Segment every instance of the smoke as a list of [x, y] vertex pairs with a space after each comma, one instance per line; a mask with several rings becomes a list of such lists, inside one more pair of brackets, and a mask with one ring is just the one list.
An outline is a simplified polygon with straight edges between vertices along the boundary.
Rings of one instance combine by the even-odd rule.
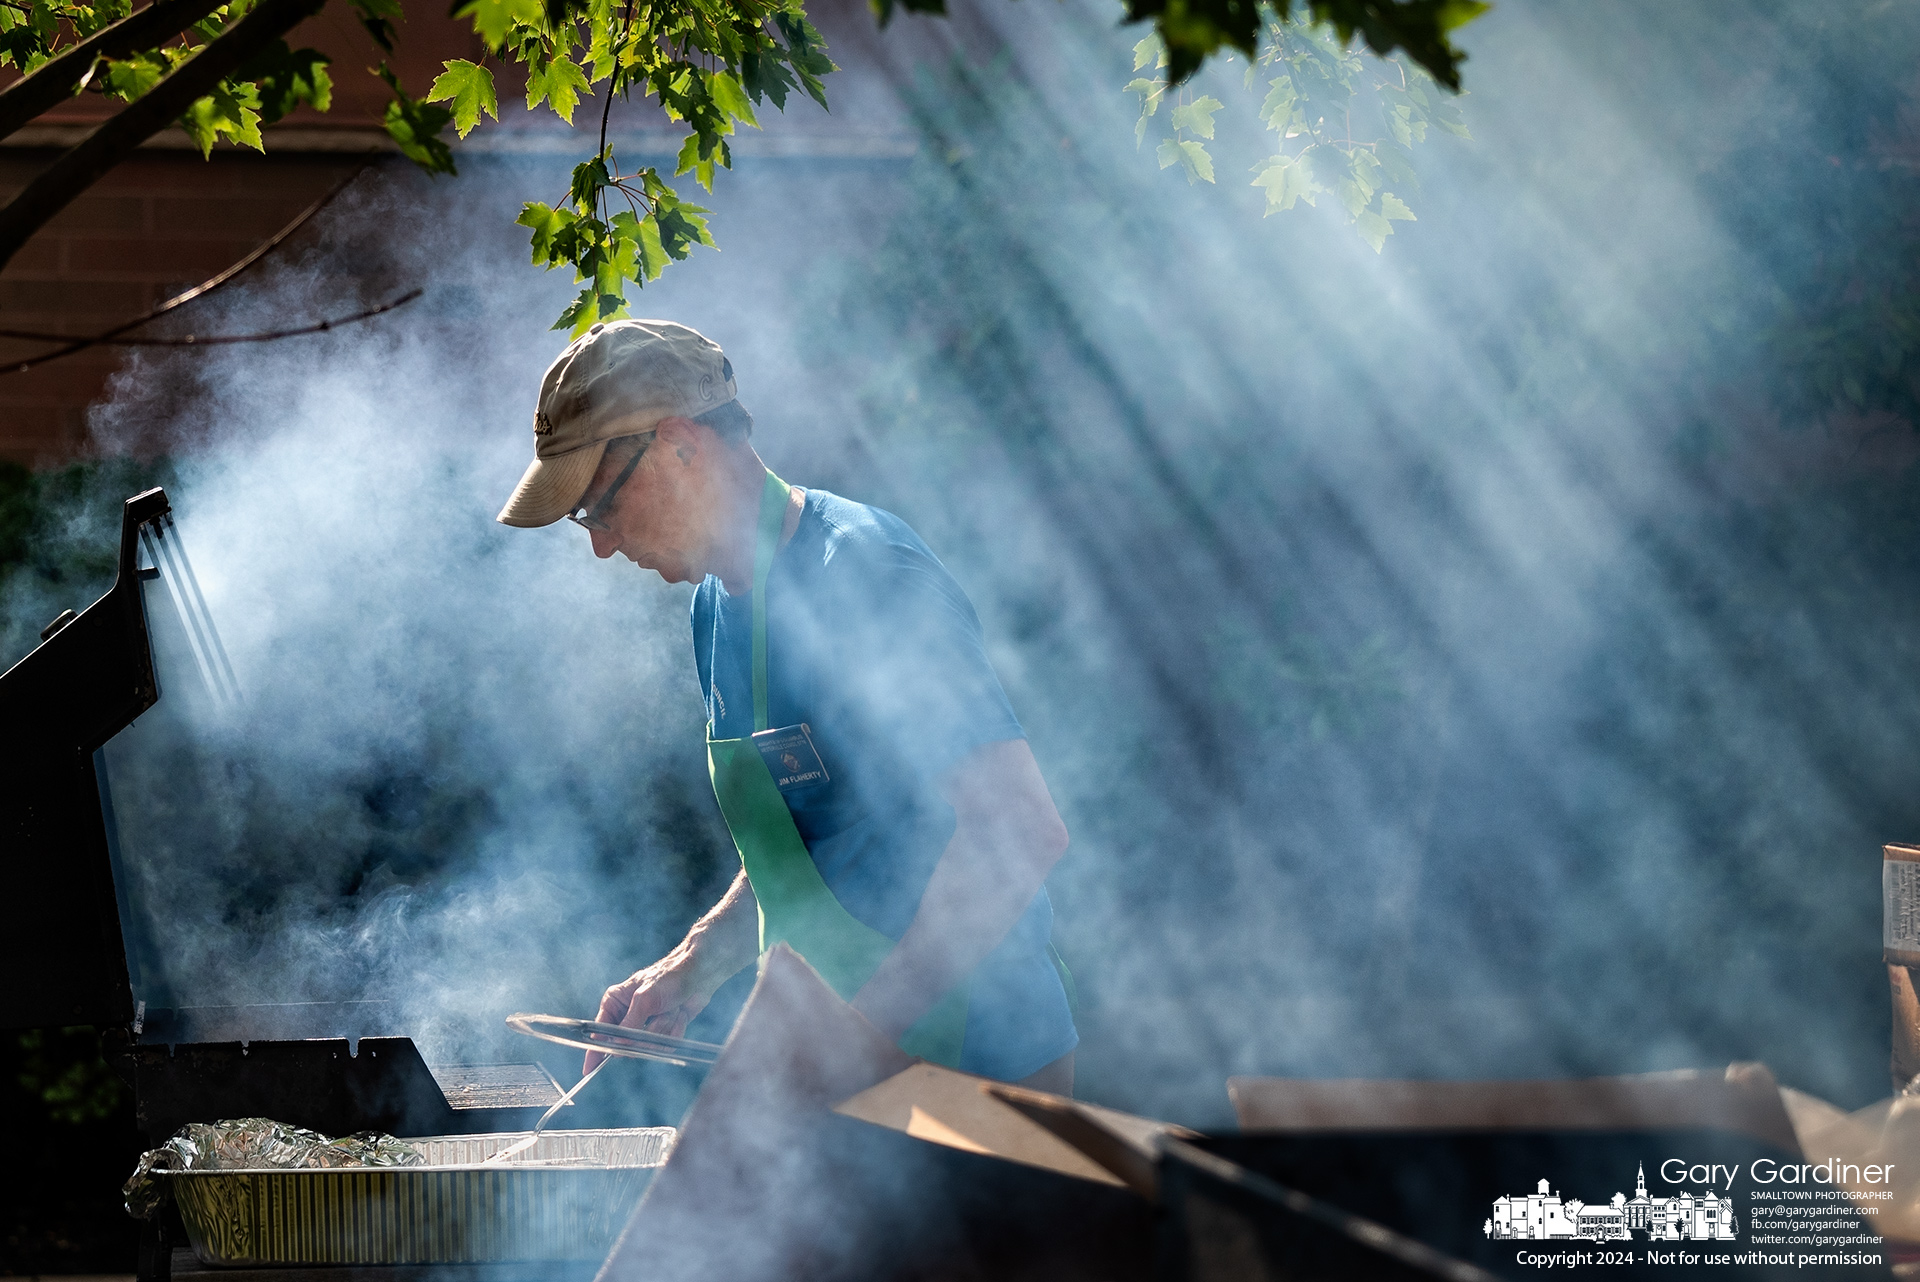
[[[1860, 7], [1787, 2], [1729, 18], [1645, 4], [1580, 9], [1508, 3], [1466, 30], [1469, 141], [1421, 147], [1416, 213], [1375, 256], [1330, 208], [1266, 218], [1244, 177], [1259, 142], [1222, 112], [1216, 186], [1189, 187], [1133, 143], [1128, 32], [1105, 6], [981, 3], [942, 28], [917, 18], [857, 39], [864, 11], [829, 28], [855, 127], [912, 131], [913, 160], [740, 159], [711, 201], [721, 251], [675, 267], [635, 308], [696, 326], [728, 349], [765, 458], [785, 478], [890, 508], [915, 525], [971, 593], [1005, 684], [1075, 839], [1053, 882], [1060, 945], [1079, 982], [1083, 1095], [1166, 1118], [1220, 1125], [1226, 1074], [1559, 1076], [1767, 1059], [1789, 1083], [1850, 1103], [1883, 1091], [1887, 1028], [1877, 940], [1877, 847], [1920, 824], [1907, 776], [1920, 714], [1907, 674], [1916, 587], [1910, 375], [1819, 335], [1899, 246], [1911, 163], [1912, 21]], [[93, 425], [107, 447], [168, 424], [179, 523], [248, 699], [230, 718], [167, 700], [108, 753], [126, 858], [174, 1000], [193, 1004], [383, 997], [436, 1057], [502, 1057], [498, 1016], [528, 1006], [589, 1013], [601, 987], [665, 951], [727, 880], [732, 856], [706, 790], [684, 592], [589, 555], [578, 530], [508, 531], [491, 520], [526, 460], [533, 387], [563, 339], [545, 330], [569, 289], [522, 266], [511, 211], [564, 186], [561, 155], [469, 160], [451, 185], [382, 171], [327, 216], [321, 242], [221, 302], [227, 327], [351, 310], [368, 270], [430, 289], [416, 311], [272, 347], [131, 358]], [[1198, 90], [1244, 104], [1239, 64], [1209, 70]], [[1870, 385], [1836, 412], [1831, 389], [1869, 366]]]
[[[531, 1004], [579, 1006], [578, 981], [631, 966], [622, 953], [670, 944], [652, 905], [683, 900], [716, 876], [707, 826], [686, 822], [682, 794], [698, 779], [699, 700], [671, 678], [685, 643], [670, 625], [682, 604], [661, 587], [615, 576], [555, 530], [520, 539], [490, 520], [499, 480], [523, 464], [518, 394], [544, 363], [518, 336], [470, 325], [426, 341], [418, 331], [350, 335], [320, 350], [209, 362], [191, 370], [198, 386], [182, 397], [214, 442], [183, 454], [175, 500], [183, 534], [245, 692], [245, 707], [225, 716], [195, 703], [186, 664], [175, 662], [183, 703], [168, 700], [108, 751], [126, 858], [170, 990], [165, 1006], [378, 998], [400, 1004], [402, 1025], [442, 1058], [493, 1041], [502, 1013]], [[154, 375], [136, 367], [124, 380], [131, 389]], [[442, 344], [460, 343], [460, 373]], [[297, 281], [267, 286], [301, 297]]]

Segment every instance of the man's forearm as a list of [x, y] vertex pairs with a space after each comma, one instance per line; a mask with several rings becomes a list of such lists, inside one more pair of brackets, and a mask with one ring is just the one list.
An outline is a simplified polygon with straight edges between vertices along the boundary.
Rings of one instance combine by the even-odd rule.
[[[726, 980], [754, 958], [757, 945], [757, 903], [743, 874], [732, 884], [717, 905], [696, 922], [681, 943], [666, 956], [608, 988], [602, 995], [597, 1016], [598, 1021], [647, 1028], [678, 1037]], [[589, 1073], [604, 1059], [604, 1052], [588, 1051], [582, 1069]]]
[[693, 985], [709, 994], [756, 958], [758, 951], [758, 905], [743, 869], [716, 905], [696, 921], [673, 955], [688, 968]]
[[908, 931], [855, 998], [854, 1006], [889, 1037], [898, 1038], [933, 1006], [940, 997], [969, 974], [1002, 941], [1042, 887], [1050, 861], [999, 858], [978, 832], [963, 826], [957, 830], [938, 863]]
[[852, 1002], [880, 1030], [897, 1039], [1001, 942], [1028, 907], [1067, 844], [1067, 836], [1025, 740], [1014, 740], [983, 746], [943, 781], [942, 792], [956, 812], [956, 828], [932, 875], [910, 928]]

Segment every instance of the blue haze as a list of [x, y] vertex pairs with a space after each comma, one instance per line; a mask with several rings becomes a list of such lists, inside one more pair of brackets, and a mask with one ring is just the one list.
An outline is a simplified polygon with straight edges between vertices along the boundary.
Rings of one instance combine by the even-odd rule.
[[[1920, 832], [1920, 705], [1910, 681], [1920, 584], [1910, 369], [1861, 355], [1864, 404], [1836, 411], [1796, 324], [1860, 312], [1912, 236], [1915, 23], [1900, 8], [1787, 2], [1739, 8], [1505, 3], [1466, 32], [1469, 142], [1439, 137], [1417, 148], [1416, 213], [1376, 256], [1328, 207], [1263, 218], [1240, 66], [1209, 70], [1201, 88], [1225, 100], [1216, 186], [1190, 187], [1133, 143], [1130, 45], [1105, 5], [976, 2], [945, 27], [914, 19], [877, 40], [890, 61], [840, 56], [848, 112], [920, 138], [914, 160], [741, 160], [710, 201], [718, 242], [638, 297], [637, 311], [692, 323], [728, 348], [766, 460], [786, 478], [888, 507], [916, 526], [974, 596], [1003, 678], [1076, 840], [1053, 880], [1060, 945], [1080, 980], [1083, 1095], [1196, 1125], [1224, 1124], [1226, 1075], [1566, 1076], [1767, 1060], [1787, 1083], [1854, 1105], [1884, 1093], [1888, 1027], [1878, 939], [1878, 844]], [[120, 819], [176, 993], [204, 1002], [385, 995], [403, 1003], [433, 1058], [512, 1055], [497, 1018], [527, 1005], [589, 1012], [601, 986], [659, 954], [725, 883], [730, 855], [706, 790], [683, 590], [589, 556], [577, 530], [507, 531], [491, 519], [525, 462], [532, 398], [567, 284], [525, 268], [511, 212], [564, 184], [560, 155], [468, 159], [452, 184], [389, 170], [358, 185], [312, 244], [217, 305], [224, 328], [347, 310], [366, 259], [430, 292], [412, 311], [315, 340], [130, 360], [94, 424], [105, 445], [172, 423], [175, 508], [249, 700], [238, 720], [158, 711], [113, 749]], [[68, 599], [21, 575], [5, 600], [10, 656]], [[105, 493], [61, 538], [104, 530]]]

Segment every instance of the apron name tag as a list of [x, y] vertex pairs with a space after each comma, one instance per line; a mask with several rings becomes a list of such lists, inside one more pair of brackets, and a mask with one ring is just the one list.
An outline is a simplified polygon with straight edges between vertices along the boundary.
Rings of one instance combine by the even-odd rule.
[[750, 739], [762, 757], [777, 788], [784, 793], [828, 782], [830, 778], [811, 739], [809, 726], [805, 723], [754, 733]]

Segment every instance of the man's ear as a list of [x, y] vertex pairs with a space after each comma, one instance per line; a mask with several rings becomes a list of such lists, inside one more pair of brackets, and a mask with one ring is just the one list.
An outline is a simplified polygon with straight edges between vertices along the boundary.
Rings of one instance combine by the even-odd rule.
[[702, 445], [700, 426], [690, 419], [683, 416], [671, 416], [659, 421], [655, 428], [658, 441], [670, 448], [683, 465], [689, 464], [700, 454]]

